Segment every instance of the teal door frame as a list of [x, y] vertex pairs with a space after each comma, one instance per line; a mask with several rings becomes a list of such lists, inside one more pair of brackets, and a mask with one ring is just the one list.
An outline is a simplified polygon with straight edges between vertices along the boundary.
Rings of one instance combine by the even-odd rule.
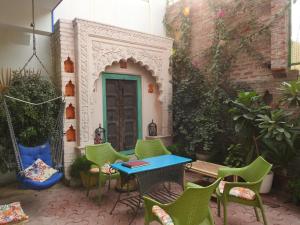
[[102, 73], [102, 87], [103, 107], [103, 125], [106, 132], [107, 134], [107, 113], [106, 84], [106, 80], [110, 79], [121, 80], [132, 80], [137, 82], [137, 132], [137, 137], [138, 139], [142, 139], [142, 94], [141, 81], [141, 77], [137, 75], [123, 74], [110, 73], [104, 72], [106, 73]]

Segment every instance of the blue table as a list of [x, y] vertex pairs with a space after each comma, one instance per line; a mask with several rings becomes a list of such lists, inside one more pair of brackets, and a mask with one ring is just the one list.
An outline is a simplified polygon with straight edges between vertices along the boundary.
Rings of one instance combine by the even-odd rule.
[[133, 208], [134, 216], [130, 223], [132, 223], [141, 205], [142, 201], [142, 196], [147, 195], [163, 203], [167, 203], [175, 200], [179, 196], [176, 194], [171, 192], [170, 189], [164, 188], [164, 190], [157, 190], [157, 188], [160, 184], [164, 184], [165, 182], [172, 183], [170, 182], [179, 184], [184, 189], [184, 170], [185, 164], [189, 163], [192, 161], [191, 159], [174, 155], [161, 155], [163, 156], [152, 157], [141, 160], [147, 162], [150, 164], [142, 166], [133, 168], [129, 168], [122, 165], [122, 162], [112, 164], [111, 167], [119, 171], [121, 175], [121, 183], [125, 184], [130, 178], [131, 180], [133, 176], [137, 179], [139, 191], [139, 196], [132, 196], [122, 199], [121, 198], [121, 192], [111, 212], [112, 213], [119, 202]]
[[128, 175], [132, 175], [134, 174], [141, 173], [149, 171], [163, 168], [178, 165], [184, 164], [188, 163], [192, 161], [191, 159], [174, 155], [161, 155], [163, 156], [152, 157], [141, 160], [150, 163], [147, 165], [133, 168], [129, 168], [122, 165], [122, 162], [115, 163], [111, 165], [111, 167], [119, 171]]

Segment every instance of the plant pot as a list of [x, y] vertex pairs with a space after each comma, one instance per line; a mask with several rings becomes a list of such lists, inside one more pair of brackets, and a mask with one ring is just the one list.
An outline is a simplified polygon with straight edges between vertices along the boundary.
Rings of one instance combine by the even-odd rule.
[[208, 161], [209, 160], [211, 155], [207, 152], [205, 152], [201, 151], [203, 152], [198, 152], [194, 155], [196, 155], [196, 159], [199, 160], [204, 161]]
[[99, 175], [97, 174], [92, 174], [88, 172], [80, 172], [80, 175], [81, 181], [84, 187], [87, 188], [95, 187], [97, 185], [98, 181], [98, 179]]
[[260, 192], [261, 194], [265, 194], [269, 193], [272, 187], [273, 180], [274, 176], [274, 174], [271, 170], [271, 172], [267, 174], [267, 175], [264, 179], [261, 185], [259, 193]]

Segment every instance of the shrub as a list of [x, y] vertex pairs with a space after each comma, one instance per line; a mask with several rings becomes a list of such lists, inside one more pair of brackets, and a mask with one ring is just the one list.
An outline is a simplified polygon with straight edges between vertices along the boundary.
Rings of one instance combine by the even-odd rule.
[[[19, 143], [28, 146], [33, 146], [42, 144], [48, 139], [52, 132], [56, 121], [59, 108], [59, 101], [54, 101], [50, 103], [38, 106], [26, 104], [9, 99], [6, 99], [7, 104], [10, 111], [15, 134]], [[23, 76], [19, 75], [15, 75], [9, 88], [4, 94], [27, 101], [36, 103], [45, 101], [58, 96], [57, 91], [50, 81], [38, 75]], [[0, 135], [1, 145], [5, 148], [0, 148], [0, 152], [3, 149], [0, 153], [0, 157], [3, 161], [8, 162], [11, 155], [13, 156], [11, 138], [8, 129], [6, 117], [2, 104], [3, 99], [1, 99], [0, 116]], [[0, 163], [2, 171], [6, 171], [7, 165]]]

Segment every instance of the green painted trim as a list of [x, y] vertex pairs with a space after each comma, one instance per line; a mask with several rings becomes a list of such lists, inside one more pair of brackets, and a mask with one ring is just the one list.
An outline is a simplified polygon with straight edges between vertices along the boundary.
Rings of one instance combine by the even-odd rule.
[[143, 135], [142, 124], [142, 95], [141, 78], [140, 76], [127, 74], [104, 73], [103, 73], [102, 74], [102, 88], [103, 108], [103, 126], [106, 131], [107, 131], [107, 110], [106, 91], [106, 81], [107, 79], [126, 80], [132, 80], [137, 81], [137, 128], [138, 132], [137, 133], [138, 137], [136, 138], [141, 139], [142, 139]]

